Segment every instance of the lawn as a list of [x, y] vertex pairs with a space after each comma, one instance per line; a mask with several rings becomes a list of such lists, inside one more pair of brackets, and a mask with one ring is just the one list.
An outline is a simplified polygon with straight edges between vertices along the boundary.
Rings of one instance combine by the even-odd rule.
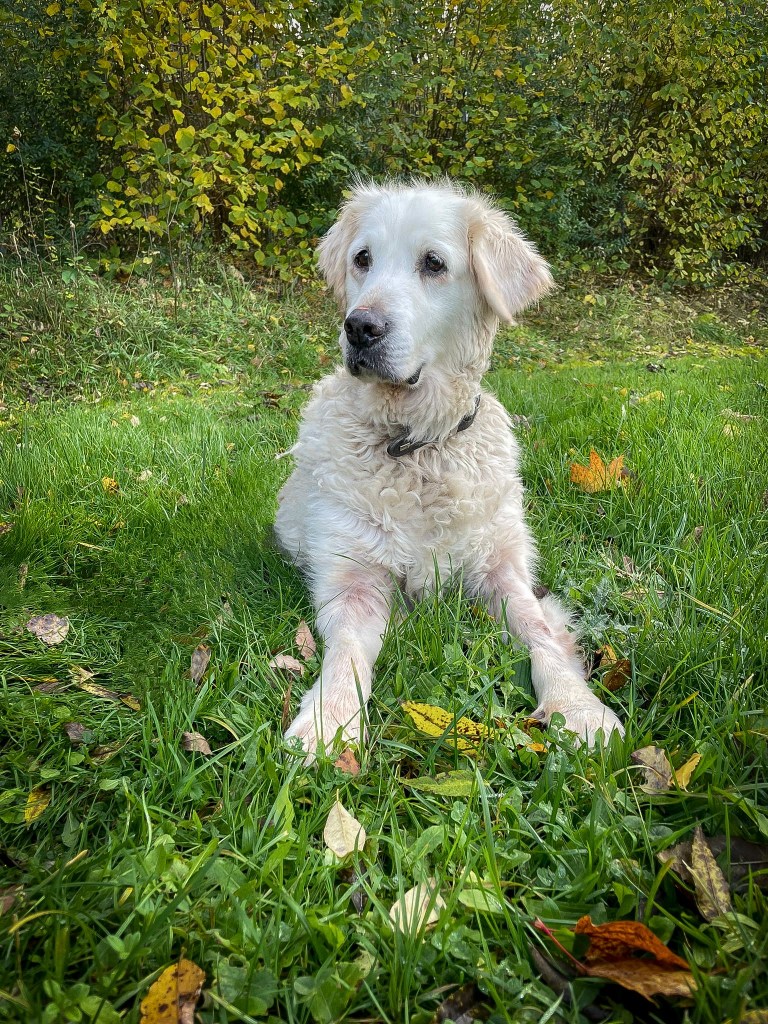
[[[311, 611], [300, 577], [273, 549], [270, 528], [279, 487], [307, 389], [336, 359], [335, 311], [318, 291], [279, 296], [212, 262], [183, 280], [117, 283], [35, 266], [0, 273], [0, 744], [0, 1021], [139, 1022], [141, 1001], [162, 971], [186, 957], [206, 973], [196, 1019], [206, 1022], [428, 1022], [438, 1020], [758, 1023], [768, 1019], [768, 805], [766, 677], [768, 654], [768, 313], [755, 295], [724, 291], [689, 297], [624, 282], [573, 281], [500, 337], [488, 383], [517, 418], [530, 518], [542, 551], [541, 579], [578, 609], [596, 687], [627, 722], [627, 741], [588, 753], [555, 728], [529, 746], [523, 727], [534, 705], [525, 653], [500, 643], [495, 625], [458, 590], [416, 608], [384, 642], [357, 776], [326, 761], [309, 770], [281, 742], [282, 725], [318, 665], [311, 658], [303, 681], [269, 665], [276, 654], [298, 655], [294, 633]], [[583, 961], [586, 940], [572, 931], [585, 914], [595, 923], [641, 921], [691, 966], [696, 992], [651, 1000], [576, 969], [554, 940]], [[491, 726], [491, 737], [470, 752], [416, 729], [402, 702], [423, 702]], [[707, 912], [699, 874], [662, 856], [698, 827], [709, 838], [731, 892]], [[570, 463], [586, 463], [593, 448], [607, 461], [621, 454], [630, 473], [621, 488], [587, 495], [569, 481]], [[324, 825], [337, 800], [366, 828], [365, 847], [338, 863], [323, 842]], [[404, 931], [394, 927], [389, 909], [418, 884], [432, 887], [436, 922]], [[649, 745], [661, 747], [676, 770], [701, 755], [690, 774], [648, 793], [646, 773], [630, 754]], [[31, 618], [52, 613], [69, 620], [66, 636], [48, 645], [26, 627]], [[202, 734], [212, 753], [184, 750], [183, 733]], [[203, 676], [190, 660], [201, 647], [211, 651]], [[447, 792], [419, 781], [449, 772]], [[605, 644], [629, 664], [612, 673]]]

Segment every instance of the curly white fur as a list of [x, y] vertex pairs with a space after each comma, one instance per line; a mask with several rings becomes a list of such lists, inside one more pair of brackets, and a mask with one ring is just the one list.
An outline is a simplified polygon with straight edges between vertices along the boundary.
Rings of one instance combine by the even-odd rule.
[[[374, 668], [397, 587], [416, 600], [461, 572], [467, 592], [485, 600], [494, 615], [529, 647], [538, 717], [547, 722], [555, 711], [564, 715], [567, 727], [591, 743], [598, 732], [622, 731], [618, 718], [589, 690], [564, 609], [550, 596], [539, 602], [532, 592], [536, 548], [524, 520], [517, 446], [506, 410], [480, 386], [500, 318], [508, 320], [552, 287], [548, 266], [508, 217], [482, 197], [443, 183], [357, 187], [320, 247], [320, 267], [345, 313], [373, 310], [386, 326], [384, 335], [361, 353], [342, 327], [340, 342], [345, 365], [319, 383], [304, 413], [295, 453], [295, 468], [279, 495], [276, 531], [281, 544], [307, 574], [325, 647], [320, 677], [304, 698], [286, 737], [298, 737], [311, 761], [319, 745], [330, 746], [337, 737], [351, 742], [361, 737]], [[398, 459], [387, 454], [388, 443], [404, 434], [430, 443]], [[482, 394], [474, 423], [459, 433], [456, 427], [471, 411]], [[434, 273], [429, 268], [432, 255], [444, 268]]]

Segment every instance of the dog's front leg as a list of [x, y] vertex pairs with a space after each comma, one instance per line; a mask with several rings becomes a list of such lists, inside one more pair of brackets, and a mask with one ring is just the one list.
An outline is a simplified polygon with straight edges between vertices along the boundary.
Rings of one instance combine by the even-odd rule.
[[317, 612], [317, 624], [324, 641], [324, 652], [320, 675], [313, 687], [303, 697], [299, 712], [286, 733], [286, 739], [298, 737], [307, 753], [307, 763], [313, 761], [319, 745], [330, 749], [340, 729], [343, 742], [356, 742], [364, 733], [365, 706], [371, 691], [373, 669], [389, 619], [392, 585], [386, 574], [344, 563], [321, 568], [315, 566], [314, 595]]
[[591, 744], [595, 742], [598, 730], [602, 730], [605, 738], [616, 729], [622, 736], [624, 731], [618, 717], [588, 688], [583, 664], [568, 626], [568, 613], [551, 594], [537, 600], [528, 581], [514, 565], [505, 565], [488, 574], [484, 590], [492, 614], [528, 647], [530, 653], [533, 685], [538, 704], [533, 716], [546, 723], [555, 712], [564, 715], [566, 728]]

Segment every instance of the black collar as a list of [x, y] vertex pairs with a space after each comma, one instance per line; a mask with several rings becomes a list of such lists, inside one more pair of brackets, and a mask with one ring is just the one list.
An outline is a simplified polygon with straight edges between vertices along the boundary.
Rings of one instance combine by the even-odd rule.
[[[404, 433], [390, 442], [387, 447], [387, 454], [394, 458], [398, 458], [411, 453], [426, 445], [437, 443], [436, 441], [427, 440], [423, 441], [409, 440], [409, 431], [407, 428]], [[466, 430], [472, 425], [476, 417], [479, 407], [481, 396], [478, 394], [472, 411], [463, 417], [456, 428], [456, 433]]]

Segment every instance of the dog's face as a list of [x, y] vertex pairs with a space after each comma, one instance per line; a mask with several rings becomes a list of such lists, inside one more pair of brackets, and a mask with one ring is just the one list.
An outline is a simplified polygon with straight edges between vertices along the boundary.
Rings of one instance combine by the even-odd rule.
[[359, 186], [318, 248], [320, 269], [336, 295], [345, 316], [340, 340], [346, 368], [360, 379], [416, 386], [423, 372], [440, 365], [458, 371], [474, 354], [462, 352], [462, 342], [472, 334], [471, 322], [478, 317], [508, 320], [553, 286], [548, 267], [507, 216], [476, 195], [467, 195], [451, 185], [421, 185], [410, 187]]

